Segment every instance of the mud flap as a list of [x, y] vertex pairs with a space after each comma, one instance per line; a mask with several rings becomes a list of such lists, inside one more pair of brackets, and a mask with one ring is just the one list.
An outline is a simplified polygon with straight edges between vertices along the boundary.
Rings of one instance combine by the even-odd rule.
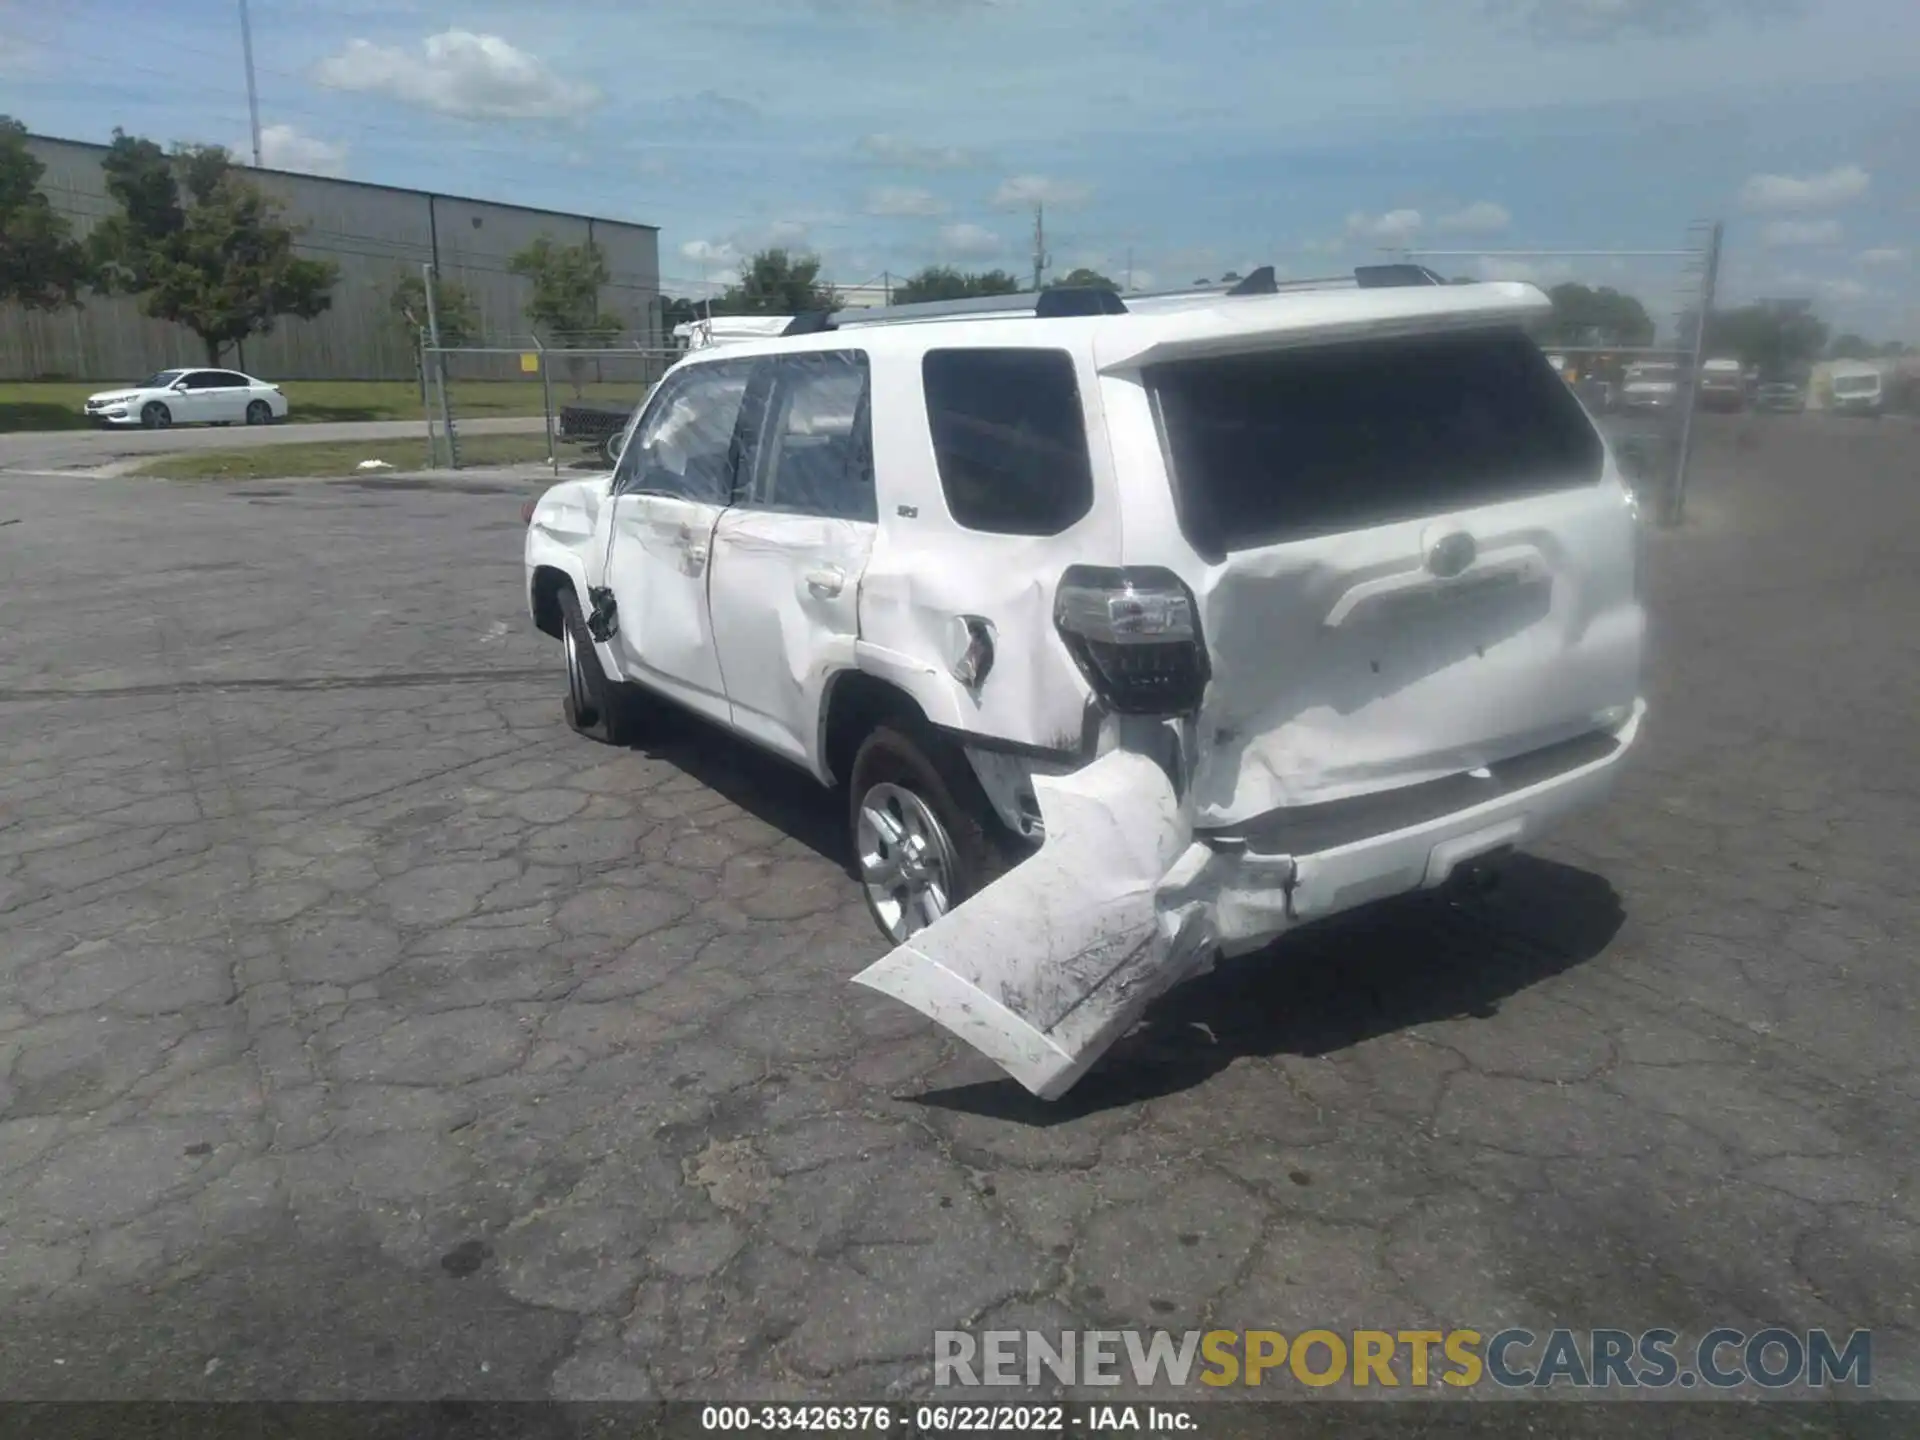
[[1042, 1100], [1058, 1099], [1130, 1028], [1153, 998], [1212, 963], [1214, 945], [1208, 908], [1196, 903], [1165, 912], [1155, 899], [1162, 879], [1191, 844], [1191, 825], [1164, 769], [1147, 755], [1121, 749], [1068, 776], [1033, 778], [1046, 838], [1040, 850], [968, 901], [854, 977], [854, 982], [906, 1003], [981, 1051]]

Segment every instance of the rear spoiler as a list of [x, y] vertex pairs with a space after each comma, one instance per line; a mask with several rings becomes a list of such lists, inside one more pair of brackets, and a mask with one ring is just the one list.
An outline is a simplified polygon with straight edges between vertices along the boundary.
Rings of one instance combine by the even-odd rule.
[[1385, 284], [1292, 299], [1292, 304], [1250, 299], [1236, 305], [1141, 314], [1137, 325], [1098, 341], [1100, 372], [1121, 373], [1176, 359], [1196, 359], [1272, 346], [1291, 346], [1531, 324], [1552, 314], [1552, 303], [1538, 287], [1524, 282], [1486, 282], [1456, 286], [1442, 282], [1414, 290]]

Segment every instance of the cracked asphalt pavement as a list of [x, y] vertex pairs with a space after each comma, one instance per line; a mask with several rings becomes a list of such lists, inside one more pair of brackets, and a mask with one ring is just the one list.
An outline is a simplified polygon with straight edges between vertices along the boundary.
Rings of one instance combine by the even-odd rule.
[[1314, 928], [1174, 994], [1063, 1103], [1040, 1105], [910, 1010], [846, 984], [881, 948], [839, 856], [840, 808], [808, 782], [694, 722], [663, 715], [637, 749], [601, 749], [565, 731], [558, 646], [531, 631], [519, 595], [520, 486], [399, 480], [220, 486], [1, 477], [0, 625], [0, 1395], [10, 1398], [754, 1398], [923, 1394], [935, 1327], [1084, 1326], [1874, 1328], [1877, 1393], [1920, 1396], [1920, 1088], [1914, 824], [1920, 663], [1920, 434], [1816, 417], [1707, 421], [1687, 526], [1651, 536], [1652, 710], [1643, 750], [1611, 806], [1522, 858], [1502, 890], [1467, 905], [1417, 898]]

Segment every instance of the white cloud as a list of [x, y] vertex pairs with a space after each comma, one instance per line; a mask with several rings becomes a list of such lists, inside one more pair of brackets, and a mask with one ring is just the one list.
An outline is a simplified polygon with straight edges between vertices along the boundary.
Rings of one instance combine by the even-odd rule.
[[1820, 288], [1831, 298], [1844, 301], [1858, 300], [1866, 297], [1870, 292], [1868, 287], [1855, 280], [1839, 278], [1820, 281]]
[[698, 239], [683, 243], [680, 247], [680, 253], [683, 258], [702, 265], [710, 271], [719, 268], [737, 266], [743, 257], [733, 242]]
[[1471, 203], [1452, 213], [1439, 217], [1435, 223], [1439, 231], [1468, 235], [1485, 235], [1498, 233], [1505, 230], [1511, 222], [1511, 214], [1506, 208], [1494, 202], [1482, 200]]
[[1004, 243], [1001, 237], [987, 228], [967, 221], [944, 226], [938, 234], [938, 244], [942, 253], [958, 258], [986, 258], [998, 255], [1004, 250]]
[[[1131, 282], [1133, 289], [1142, 291], [1151, 290], [1155, 287], [1156, 277], [1153, 271], [1136, 267], [1131, 274]], [[1126, 284], [1126, 277], [1122, 275], [1117, 278]]]
[[[302, 134], [292, 125], [276, 124], [263, 127], [260, 136], [262, 164], [267, 168], [327, 176], [340, 176], [344, 171], [348, 147]], [[251, 154], [251, 141], [233, 148], [236, 155]]]
[[1402, 208], [1375, 217], [1356, 211], [1347, 217], [1346, 228], [1348, 236], [1353, 239], [1370, 241], [1390, 247], [1402, 247], [1409, 245], [1423, 225], [1423, 218], [1419, 210]]
[[857, 143], [858, 152], [870, 162], [899, 168], [938, 171], [970, 168], [979, 161], [971, 152], [952, 146], [927, 146], [896, 136], [882, 133], [863, 136]]
[[1085, 203], [1092, 195], [1092, 187], [1085, 184], [1029, 174], [1010, 178], [1002, 182], [991, 201], [998, 208], [1024, 208], [1040, 205], [1068, 208]]
[[1741, 192], [1742, 203], [1752, 210], [1783, 212], [1829, 209], [1860, 198], [1868, 192], [1872, 181], [1869, 172], [1856, 164], [1846, 164], [1823, 173], [1801, 176], [1781, 174], [1756, 174], [1747, 181]]
[[812, 231], [806, 222], [795, 219], [779, 219], [769, 223], [764, 232], [765, 243], [769, 246], [780, 248], [791, 248], [804, 244]]
[[562, 77], [538, 59], [497, 36], [451, 29], [427, 38], [418, 54], [356, 38], [343, 51], [320, 62], [314, 73], [317, 83], [331, 88], [384, 95], [403, 102], [466, 118], [556, 119], [579, 116], [597, 106], [603, 97], [592, 85]]
[[1859, 264], [1876, 267], [1900, 265], [1908, 259], [1908, 252], [1904, 249], [1892, 247], [1882, 247], [1865, 250], [1858, 257]]
[[1771, 248], [1834, 244], [1842, 240], [1844, 232], [1840, 222], [1830, 219], [1815, 220], [1779, 220], [1766, 223], [1761, 230], [1762, 243]]
[[1543, 286], [1561, 283], [1571, 278], [1572, 268], [1568, 261], [1556, 259], [1529, 260], [1522, 257], [1500, 256], [1479, 256], [1470, 268], [1477, 279], [1488, 281], [1517, 281]]
[[945, 214], [948, 208], [944, 202], [927, 190], [913, 187], [885, 186], [870, 191], [866, 203], [866, 213], [875, 216], [904, 217], [927, 217]]

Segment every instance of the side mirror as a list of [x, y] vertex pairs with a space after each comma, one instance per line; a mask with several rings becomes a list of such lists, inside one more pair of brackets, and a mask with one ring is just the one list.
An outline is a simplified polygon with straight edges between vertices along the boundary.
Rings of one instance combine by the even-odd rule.
[[184, 392], [187, 388], [187, 383], [185, 379], [174, 382], [169, 388], [172, 392]]

